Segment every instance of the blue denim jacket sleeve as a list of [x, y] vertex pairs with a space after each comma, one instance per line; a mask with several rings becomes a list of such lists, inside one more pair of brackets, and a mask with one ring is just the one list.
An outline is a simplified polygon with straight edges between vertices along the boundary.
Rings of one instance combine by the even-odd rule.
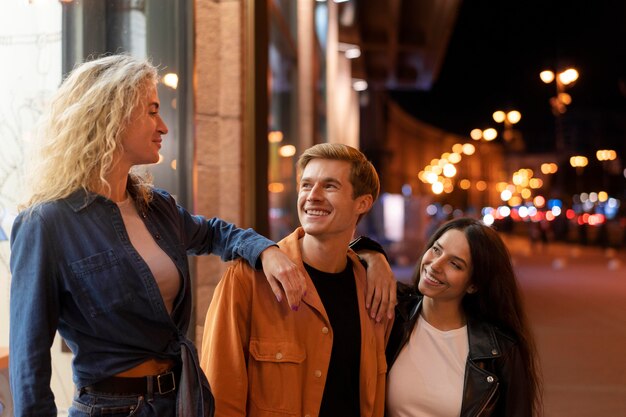
[[56, 243], [48, 240], [45, 224], [36, 212], [29, 215], [23, 212], [16, 220], [13, 226], [11, 238], [11, 266], [12, 274], [10, 305], [10, 381], [13, 398], [15, 416], [39, 416], [44, 417], [57, 415], [53, 394], [50, 388], [51, 368], [50, 350], [58, 324], [59, 308], [56, 273], [54, 268]]
[[277, 245], [273, 241], [266, 238], [252, 229], [241, 229], [233, 224], [218, 218], [208, 219], [199, 215], [193, 215], [180, 206], [175, 205], [183, 222], [184, 237], [183, 242], [189, 255], [211, 254], [219, 255], [223, 261], [229, 261], [240, 258], [245, 259], [254, 269], [260, 269], [261, 263], [259, 258], [261, 253], [270, 246]]

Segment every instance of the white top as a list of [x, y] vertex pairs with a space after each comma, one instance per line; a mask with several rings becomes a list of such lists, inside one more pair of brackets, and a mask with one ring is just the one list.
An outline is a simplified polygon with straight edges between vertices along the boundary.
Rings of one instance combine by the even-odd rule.
[[175, 265], [168, 255], [159, 247], [141, 219], [133, 202], [129, 196], [126, 200], [117, 204], [119, 208], [131, 243], [148, 266], [154, 277], [157, 283], [167, 311], [171, 314], [174, 301], [181, 287], [181, 276]]
[[448, 331], [441, 331], [431, 325], [420, 315], [407, 343], [400, 352], [388, 375], [386, 406], [389, 417], [459, 417], [461, 410], [465, 370], [469, 349], [467, 326]]

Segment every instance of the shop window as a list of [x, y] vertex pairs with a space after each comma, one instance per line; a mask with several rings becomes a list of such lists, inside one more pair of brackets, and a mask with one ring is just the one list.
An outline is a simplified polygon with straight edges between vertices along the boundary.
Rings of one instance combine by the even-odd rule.
[[[268, 171], [269, 211], [270, 237], [275, 240], [280, 240], [295, 229], [299, 224], [296, 205], [297, 195], [296, 170], [295, 165], [300, 153], [313, 144], [326, 141], [325, 97], [325, 50], [327, 26], [327, 6], [323, 3], [316, 3], [311, 10], [311, 14], [304, 17], [312, 20], [311, 33], [302, 33], [305, 29], [298, 27], [297, 22], [304, 16], [297, 16], [303, 10], [298, 10], [297, 2], [286, 0], [271, 0], [269, 10], [269, 39], [268, 60], [269, 72], [268, 76], [269, 98], [268, 131], [269, 152]], [[312, 84], [302, 82], [298, 67], [302, 61], [311, 66]], [[311, 36], [313, 41], [311, 50], [299, 50], [298, 36]], [[311, 137], [301, 137], [300, 125], [304, 118], [312, 118], [312, 129], [306, 135]], [[300, 95], [310, 97], [311, 105], [309, 109], [302, 109]], [[311, 59], [302, 60], [302, 54], [311, 54]], [[313, 90], [302, 92], [302, 85]]]
[[[148, 58], [160, 68], [162, 79], [159, 88], [162, 115], [170, 130], [163, 143], [161, 163], [146, 168], [153, 176], [155, 185], [173, 193], [181, 204], [190, 205], [192, 146], [190, 138], [193, 113], [191, 106], [191, 54], [193, 30], [191, 0], [172, 1], [152, 0], [109, 0], [105, 1], [69, 0], [16, 0], [4, 3], [0, 19], [0, 89], [0, 205], [0, 347], [8, 346], [10, 274], [9, 265], [10, 252], [9, 239], [12, 224], [18, 212], [18, 204], [24, 200], [24, 166], [28, 145], [32, 138], [36, 122], [63, 78], [78, 62], [107, 53], [126, 53], [143, 58]], [[71, 403], [74, 388], [71, 377], [71, 354], [62, 353], [62, 344], [58, 337], [52, 348], [52, 363], [53, 373], [51, 383], [60, 415], [65, 415]], [[0, 373], [0, 400], [6, 413], [11, 411], [10, 397]]]
[[78, 63], [90, 58], [113, 53], [127, 53], [140, 58], [147, 58], [160, 69], [161, 81], [158, 88], [161, 103], [160, 112], [170, 131], [164, 139], [159, 163], [145, 168], [152, 174], [155, 185], [171, 192], [182, 205], [190, 205], [192, 147], [190, 137], [191, 104], [190, 89], [192, 85], [191, 65], [192, 9], [190, 0], [175, 1], [149, 0], [121, 0], [93, 1], [63, 0], [63, 72], [67, 73]]

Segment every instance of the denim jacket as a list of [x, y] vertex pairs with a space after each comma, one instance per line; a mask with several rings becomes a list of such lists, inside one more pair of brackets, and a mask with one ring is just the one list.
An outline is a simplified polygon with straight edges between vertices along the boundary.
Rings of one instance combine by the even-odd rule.
[[186, 336], [192, 312], [192, 292], [187, 255], [216, 254], [226, 261], [241, 257], [255, 267], [262, 251], [275, 243], [250, 230], [243, 230], [217, 218], [208, 219], [192, 215], [178, 205], [168, 193], [154, 189], [152, 202], [140, 213], [150, 234], [175, 264], [182, 278], [181, 288], [170, 316], [166, 309], [157, 284], [148, 266], [131, 244], [117, 205], [100, 195], [79, 191], [64, 199], [44, 204], [36, 208], [20, 213], [13, 226], [11, 238], [11, 265], [12, 277], [10, 307], [10, 376], [16, 416], [57, 416], [53, 393], [50, 388], [51, 368], [50, 348], [57, 329], [73, 353], [73, 379], [78, 389], [133, 367], [151, 357], [175, 360], [187, 369], [195, 368], [190, 385], [199, 399], [197, 406], [201, 410], [203, 401], [201, 391], [209, 387], [198, 365], [197, 352]]

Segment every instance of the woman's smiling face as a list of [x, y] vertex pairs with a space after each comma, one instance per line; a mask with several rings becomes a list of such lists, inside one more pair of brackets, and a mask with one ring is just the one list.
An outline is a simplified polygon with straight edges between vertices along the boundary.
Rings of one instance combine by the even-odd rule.
[[163, 135], [167, 134], [168, 128], [159, 113], [159, 107], [160, 103], [156, 86], [154, 83], [147, 81], [145, 94], [140, 99], [140, 101], [132, 113], [128, 125], [124, 131], [121, 142], [124, 152], [121, 156], [120, 160], [129, 167], [142, 164], [152, 164], [158, 162]]
[[465, 294], [475, 292], [475, 288], [470, 281], [472, 273], [472, 263], [469, 244], [463, 231], [451, 229], [443, 234], [426, 252], [422, 258], [420, 269], [420, 277], [418, 285], [419, 290], [422, 294], [435, 300], [456, 301], [460, 303]]

